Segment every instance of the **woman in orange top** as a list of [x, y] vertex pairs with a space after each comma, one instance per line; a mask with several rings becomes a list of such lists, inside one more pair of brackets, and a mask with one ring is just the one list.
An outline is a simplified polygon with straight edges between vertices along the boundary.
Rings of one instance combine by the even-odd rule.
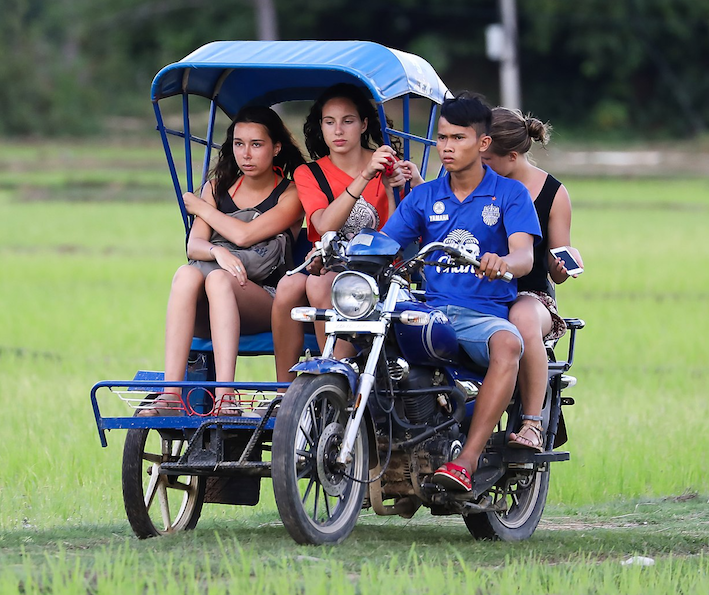
[[[304, 125], [305, 146], [316, 163], [300, 166], [293, 177], [306, 214], [309, 240], [316, 241], [327, 231], [342, 231], [348, 240], [365, 227], [380, 229], [395, 207], [392, 185], [404, 185], [404, 178], [396, 170], [391, 178], [380, 175], [388, 165], [394, 163], [396, 153], [392, 147], [384, 145], [378, 116], [374, 106], [356, 86], [347, 84], [338, 84], [326, 90], [313, 105]], [[311, 275], [299, 274], [283, 278], [278, 285], [272, 311], [272, 326], [278, 382], [292, 381], [296, 375], [288, 371], [297, 361], [303, 349], [303, 324], [289, 318], [292, 307], [311, 305], [318, 308], [331, 308], [330, 291], [335, 272], [320, 274], [311, 269]], [[324, 347], [324, 323], [315, 323], [319, 346]], [[336, 358], [347, 355], [349, 345], [337, 343]], [[316, 178], [313, 170], [323, 173], [322, 185]]]

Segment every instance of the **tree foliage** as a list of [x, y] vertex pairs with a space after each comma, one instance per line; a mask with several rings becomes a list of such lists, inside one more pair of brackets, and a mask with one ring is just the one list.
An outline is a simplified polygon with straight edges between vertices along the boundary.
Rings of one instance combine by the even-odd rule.
[[[523, 0], [518, 2], [519, 46], [524, 107], [559, 126], [600, 134], [675, 135], [688, 136], [702, 132], [709, 121], [708, 80], [704, 70], [709, 62], [709, 3], [692, 0]], [[0, 63], [0, 134], [74, 134], [95, 131], [110, 117], [147, 115], [150, 111], [148, 99], [150, 80], [163, 65], [178, 60], [202, 44], [219, 39], [255, 39], [257, 27], [253, 0], [5, 0], [0, 25], [0, 42], [4, 46]], [[499, 19], [496, 0], [450, 0], [426, 3], [414, 0], [275, 0], [282, 39], [354, 39], [371, 40], [419, 54], [429, 60], [452, 89], [467, 88], [484, 93], [493, 104], [498, 100], [498, 66], [485, 57], [485, 27]]]

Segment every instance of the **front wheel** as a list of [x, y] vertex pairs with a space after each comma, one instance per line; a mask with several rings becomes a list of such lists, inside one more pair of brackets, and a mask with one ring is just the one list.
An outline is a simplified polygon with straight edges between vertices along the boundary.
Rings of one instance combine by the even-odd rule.
[[355, 442], [351, 462], [344, 466], [337, 465], [336, 459], [339, 452], [348, 418], [347, 410], [349, 387], [345, 378], [339, 375], [328, 374], [324, 375], [302, 375], [295, 379], [285, 394], [279, 410], [273, 437], [272, 474], [275, 499], [284, 526], [295, 541], [302, 544], [340, 543], [353, 531], [363, 501], [368, 473], [368, 446], [366, 434], [360, 429]]
[[543, 471], [539, 470], [527, 477], [517, 479], [509, 488], [506, 496], [507, 504], [507, 510], [502, 512], [491, 512], [475, 514], [464, 516], [465, 523], [471, 534], [477, 539], [499, 539], [503, 541], [519, 541], [527, 539], [533, 534], [541, 518], [546, 502], [549, 485], [549, 471], [548, 467]]
[[168, 439], [160, 435], [156, 430], [142, 429], [130, 429], [127, 433], [123, 454], [122, 481], [124, 503], [127, 517], [134, 532], [140, 539], [193, 529], [199, 520], [205, 495], [206, 478], [197, 476], [189, 476], [160, 475], [159, 469], [162, 462], [177, 460], [186, 446], [186, 441]]

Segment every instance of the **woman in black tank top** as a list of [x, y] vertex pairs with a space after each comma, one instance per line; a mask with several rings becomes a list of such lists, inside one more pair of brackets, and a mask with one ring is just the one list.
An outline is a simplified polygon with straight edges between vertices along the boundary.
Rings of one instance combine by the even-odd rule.
[[[520, 111], [499, 107], [494, 109], [490, 134], [493, 142], [482, 160], [499, 174], [520, 181], [526, 186], [534, 200], [542, 231], [542, 240], [535, 248], [534, 268], [528, 275], [518, 280], [518, 297], [510, 309], [509, 319], [520, 331], [524, 340], [524, 353], [520, 363], [519, 380], [523, 409], [523, 422], [519, 432], [511, 434], [510, 445], [542, 451], [544, 446], [541, 412], [548, 380], [546, 351], [544, 341], [557, 339], [563, 335], [566, 328], [563, 320], [558, 315], [554, 298], [554, 284], [563, 283], [568, 277], [564, 263], [551, 255], [548, 249], [563, 246], [570, 246], [571, 208], [568, 192], [564, 186], [551, 175], [533, 165], [527, 155], [533, 141], [546, 145], [551, 128], [535, 118], [523, 116]], [[578, 251], [570, 247], [574, 256], [581, 262]]]
[[[273, 293], [267, 286], [277, 284], [277, 278], [269, 278], [259, 284], [249, 279], [242, 260], [223, 244], [215, 245], [210, 242], [214, 230], [235, 247], [246, 248], [285, 232], [297, 232], [302, 224], [303, 212], [292, 177], [294, 170], [304, 162], [303, 155], [278, 115], [267, 107], [249, 107], [241, 110], [229, 127], [216, 164], [199, 197], [188, 192], [183, 197], [186, 210], [195, 217], [188, 239], [187, 252], [190, 263], [179, 268], [173, 279], [167, 310], [165, 358], [165, 382], [183, 380], [193, 334], [212, 337], [217, 382], [233, 382], [240, 335], [269, 331]], [[141, 410], [142, 415], [164, 415], [183, 407], [179, 388], [168, 389], [155, 399], [155, 408]], [[224, 389], [216, 389], [213, 414], [240, 415], [233, 398]], [[207, 301], [210, 332], [195, 332], [198, 311]], [[246, 222], [230, 216], [235, 211], [256, 208], [261, 214], [254, 220]]]

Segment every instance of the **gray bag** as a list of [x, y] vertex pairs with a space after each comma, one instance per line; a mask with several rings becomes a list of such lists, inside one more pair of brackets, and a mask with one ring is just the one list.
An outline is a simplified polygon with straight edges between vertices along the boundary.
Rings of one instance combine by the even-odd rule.
[[[269, 239], [257, 243], [249, 247], [241, 247], [234, 244], [217, 232], [213, 230], [210, 241], [215, 246], [224, 247], [241, 260], [245, 268], [248, 279], [257, 283], [266, 279], [281, 266], [285, 264], [285, 257], [287, 241], [285, 234], [279, 234]], [[261, 214], [257, 209], [249, 208], [235, 211], [227, 215], [245, 222], [250, 222]], [[206, 275], [213, 270], [220, 268], [215, 261], [203, 261], [189, 260], [190, 264], [196, 266]]]

